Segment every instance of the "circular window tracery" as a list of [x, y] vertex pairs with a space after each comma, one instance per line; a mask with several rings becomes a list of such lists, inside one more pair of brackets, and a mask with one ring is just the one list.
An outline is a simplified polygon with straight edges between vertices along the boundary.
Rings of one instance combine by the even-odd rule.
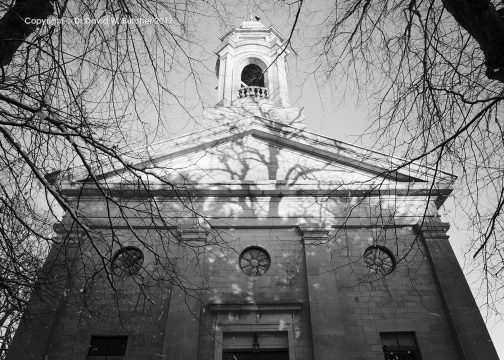
[[242, 271], [246, 274], [250, 276], [258, 276], [262, 275], [267, 272], [271, 264], [271, 259], [267, 251], [260, 247], [254, 246], [245, 249], [241, 254], [239, 260], [239, 265]]
[[364, 252], [364, 261], [366, 265], [371, 272], [379, 274], [383, 276], [387, 275], [393, 272], [396, 266], [396, 262], [395, 258], [393, 254], [387, 247], [379, 245], [372, 245], [367, 248]]
[[138, 273], [142, 266], [144, 261], [144, 257], [143, 252], [139, 249], [132, 246], [127, 246], [129, 247], [124, 247], [117, 251], [112, 260], [112, 273], [118, 276], [133, 275]]

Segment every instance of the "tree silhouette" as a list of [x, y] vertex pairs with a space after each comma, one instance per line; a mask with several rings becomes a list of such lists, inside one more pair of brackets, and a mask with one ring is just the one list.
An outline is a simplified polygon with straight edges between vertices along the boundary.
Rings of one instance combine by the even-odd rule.
[[[141, 185], [140, 174], [150, 171], [145, 167], [138, 168], [133, 165], [149, 157], [132, 150], [150, 145], [159, 133], [166, 131], [162, 119], [170, 103], [184, 108], [183, 92], [171, 85], [182, 67], [196, 93], [200, 91], [198, 67], [202, 66], [202, 61], [189, 55], [198, 53], [198, 45], [191, 40], [196, 17], [211, 16], [222, 9], [192, 1], [178, 4], [161, 1], [83, 1], [17, 0], [0, 3], [0, 217], [0, 253], [4, 261], [0, 273], [0, 336], [2, 340], [1, 359], [5, 352], [21, 313], [25, 308], [30, 294], [36, 286], [39, 294], [51, 295], [49, 288], [60, 289], [58, 281], [47, 277], [42, 264], [51, 250], [47, 263], [60, 264], [71, 262], [71, 257], [57, 253], [69, 243], [58, 244], [51, 225], [60, 221], [64, 212], [72, 220], [70, 225], [79, 227], [84, 237], [91, 238], [95, 231], [88, 227], [82, 209], [62, 194], [60, 184], [76, 181], [88, 181], [99, 189], [109, 205], [120, 209], [124, 217], [128, 209], [110, 196], [110, 189], [98, 178], [101, 173], [121, 166], [134, 177], [129, 180]], [[156, 222], [155, 205], [145, 201], [152, 213], [151, 220]], [[102, 263], [96, 266], [106, 266], [110, 260], [99, 253]], [[191, 204], [181, 202], [190, 212]], [[183, 186], [173, 189], [183, 193]]]
[[376, 147], [405, 158], [414, 160], [434, 168], [446, 170], [459, 176], [454, 199], [459, 219], [463, 217], [471, 242], [469, 251], [474, 259], [473, 265], [479, 272], [488, 305], [493, 306], [500, 297], [498, 289], [502, 289], [501, 274], [504, 267], [502, 260], [504, 248], [501, 239], [503, 234], [502, 209], [504, 202], [504, 185], [502, 181], [502, 156], [504, 152], [504, 134], [501, 122], [503, 92], [502, 77], [504, 26], [502, 2], [488, 0], [466, 1], [364, 1], [357, 0], [337, 3], [319, 17], [325, 19], [318, 27], [321, 35], [312, 49], [318, 52], [318, 60], [324, 64], [322, 74], [325, 82], [356, 83], [358, 91], [368, 94], [375, 116], [367, 134], [376, 142]]
[[[51, 247], [55, 265], [68, 259], [60, 259], [57, 250], [69, 244], [55, 244], [50, 225], [62, 214], [53, 212], [57, 203], [72, 221], [63, 225], [75, 229], [93, 245], [102, 235], [87, 226], [85, 210], [61, 195], [61, 184], [80, 180], [98, 188], [113, 218], [128, 220], [131, 212], [146, 213], [145, 226], [158, 225], [173, 228], [174, 224], [163, 216], [165, 209], [148, 195], [140, 206], [122, 202], [113, 197], [113, 190], [101, 181], [100, 174], [123, 168], [121, 175], [125, 183], [150, 192], [145, 176], [172, 187], [183, 211], [203, 220], [191, 202], [190, 187], [157, 171], [156, 165], [148, 162], [154, 122], [159, 126], [168, 102], [183, 104], [182, 96], [171, 86], [174, 74], [183, 67], [189, 69], [190, 79], [198, 90], [201, 60], [188, 49], [201, 46], [192, 40], [191, 33], [195, 26], [192, 15], [221, 16], [222, 4], [189, 1], [179, 4], [145, 0], [93, 1], [18, 0], [0, 4], [0, 215], [5, 220], [0, 223], [1, 252], [12, 262], [1, 271], [0, 332], [6, 343], [35, 283], [44, 280], [42, 264]], [[500, 239], [504, 230], [501, 218], [504, 196], [501, 163], [504, 133], [498, 116], [502, 106], [504, 25], [498, 3], [485, 0], [403, 1], [353, 0], [334, 4], [322, 14], [326, 20], [318, 28], [318, 40], [313, 47], [319, 55], [317, 65], [324, 65], [323, 76], [358, 80], [361, 87], [372, 88], [377, 99], [377, 134], [383, 147], [437, 169], [447, 169], [461, 175], [460, 185], [464, 192], [459, 201], [473, 222], [475, 233], [473, 248], [488, 284], [500, 285], [503, 249]], [[139, 279], [145, 289], [167, 277], [189, 294], [200, 290], [191, 277], [185, 277], [168, 259], [185, 256], [156, 248], [131, 230], [131, 234], [149, 250], [150, 261], [162, 265], [146, 279]], [[116, 289], [109, 264], [114, 250], [128, 246], [115, 239], [114, 249], [94, 248], [100, 260], [90, 268], [96, 270], [75, 283], [78, 292], [93, 286], [92, 278], [101, 277]], [[298, 24], [306, 8], [301, 1], [286, 4]], [[156, 20], [156, 26], [144, 28], [132, 20], [140, 18]], [[293, 27], [286, 45], [296, 46], [296, 32]], [[144, 120], [146, 104], [153, 105], [155, 114]], [[156, 232], [158, 236], [174, 241], [175, 235]], [[220, 238], [214, 233], [219, 246], [231, 246]], [[299, 169], [299, 177], [310, 173], [311, 169]], [[120, 238], [111, 225], [111, 239]], [[196, 246], [183, 251], [199, 253]], [[112, 18], [120, 21], [114, 26], [108, 25]], [[138, 144], [143, 151], [132, 151]]]

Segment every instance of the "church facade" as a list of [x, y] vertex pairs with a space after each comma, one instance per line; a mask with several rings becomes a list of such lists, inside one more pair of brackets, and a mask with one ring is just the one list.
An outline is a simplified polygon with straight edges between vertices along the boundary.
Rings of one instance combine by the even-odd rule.
[[8, 359], [103, 359], [238, 360], [259, 359], [312, 360], [349, 359], [498, 360], [496, 353], [478, 309], [448, 241], [448, 224], [441, 221], [438, 210], [451, 191], [455, 176], [305, 131], [302, 108], [289, 105], [286, 56], [283, 37], [274, 29], [252, 19], [224, 33], [217, 53], [218, 104], [206, 110], [208, 129], [156, 144], [145, 150], [145, 160], [115, 164], [95, 178], [72, 182], [64, 179], [59, 185], [75, 207], [56, 228], [57, 241], [41, 274], [41, 284], [34, 293], [9, 352]]

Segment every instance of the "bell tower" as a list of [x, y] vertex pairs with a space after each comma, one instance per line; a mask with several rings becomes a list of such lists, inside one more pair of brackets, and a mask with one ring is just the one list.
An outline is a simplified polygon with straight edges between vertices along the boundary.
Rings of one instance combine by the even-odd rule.
[[218, 57], [216, 65], [216, 73], [218, 80], [218, 101], [216, 106], [240, 106], [245, 103], [255, 102], [261, 104], [268, 104], [278, 107], [289, 107], [287, 80], [287, 67], [285, 59], [289, 52], [283, 48], [284, 37], [272, 26], [266, 28], [258, 19], [251, 14], [250, 18], [242, 23], [239, 28], [232, 27], [220, 37], [222, 43], [215, 51]]

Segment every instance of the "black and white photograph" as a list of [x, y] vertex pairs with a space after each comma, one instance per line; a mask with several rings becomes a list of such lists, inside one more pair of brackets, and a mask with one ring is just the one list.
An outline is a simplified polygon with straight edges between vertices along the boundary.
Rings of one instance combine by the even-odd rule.
[[485, 0], [0, 0], [0, 360], [497, 360], [504, 357], [504, 0]]

